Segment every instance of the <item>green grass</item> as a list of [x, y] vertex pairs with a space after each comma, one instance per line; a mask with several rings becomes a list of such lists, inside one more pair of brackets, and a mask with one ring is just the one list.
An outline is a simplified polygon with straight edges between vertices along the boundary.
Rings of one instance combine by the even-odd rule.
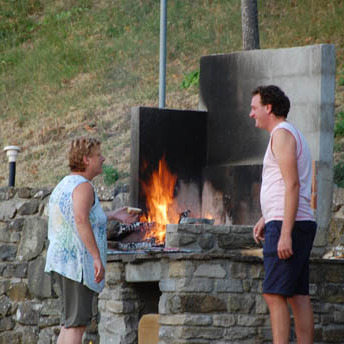
[[[0, 145], [17, 144], [23, 147], [21, 154], [24, 170], [17, 180], [25, 185], [55, 182], [55, 175], [62, 175], [66, 169], [61, 167], [65, 144], [72, 136], [90, 133], [102, 138], [104, 150], [110, 154], [107, 163], [119, 166], [120, 176], [128, 175], [129, 153], [130, 106], [158, 106], [159, 64], [159, 42], [160, 2], [156, 0], [0, 0], [0, 118], [6, 130], [1, 130]], [[242, 49], [240, 0], [168, 0], [166, 100], [166, 107], [197, 108], [199, 59], [204, 55], [237, 51]], [[260, 39], [261, 48], [278, 48], [331, 42], [337, 46], [337, 87], [344, 86], [344, 2], [340, 0], [325, 2], [321, 0], [258, 0]], [[341, 128], [341, 115], [337, 115], [336, 126], [336, 140], [340, 140], [344, 134]], [[6, 168], [0, 166], [0, 183], [5, 183]], [[7, 160], [2, 156], [2, 166]]]

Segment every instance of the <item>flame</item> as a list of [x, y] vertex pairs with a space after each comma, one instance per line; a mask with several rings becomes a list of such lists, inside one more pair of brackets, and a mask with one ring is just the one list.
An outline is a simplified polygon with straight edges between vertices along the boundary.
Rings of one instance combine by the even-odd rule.
[[141, 186], [146, 198], [146, 203], [148, 215], [140, 217], [140, 221], [146, 221], [155, 223], [154, 229], [147, 233], [145, 239], [152, 237], [155, 237], [157, 243], [163, 243], [165, 240], [166, 224], [171, 223], [177, 223], [179, 219], [178, 213], [174, 211], [172, 206], [173, 202], [174, 188], [177, 180], [177, 176], [172, 174], [169, 170], [164, 156], [159, 162], [158, 170], [154, 171], [150, 179], [147, 183], [141, 181]]

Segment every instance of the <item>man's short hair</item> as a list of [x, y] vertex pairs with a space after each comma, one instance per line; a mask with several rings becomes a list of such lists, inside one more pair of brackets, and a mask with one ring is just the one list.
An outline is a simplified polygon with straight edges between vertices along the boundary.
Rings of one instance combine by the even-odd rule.
[[71, 172], [84, 172], [86, 168], [83, 159], [84, 156], [91, 156], [95, 149], [100, 147], [100, 141], [94, 138], [82, 137], [75, 139], [71, 141], [70, 148], [68, 153], [69, 165]]
[[252, 92], [252, 96], [259, 94], [261, 98], [262, 105], [266, 105], [270, 104], [272, 107], [272, 111], [275, 115], [279, 117], [283, 117], [287, 118], [290, 108], [290, 100], [285, 94], [278, 86], [272, 85], [266, 86], [259, 86]]

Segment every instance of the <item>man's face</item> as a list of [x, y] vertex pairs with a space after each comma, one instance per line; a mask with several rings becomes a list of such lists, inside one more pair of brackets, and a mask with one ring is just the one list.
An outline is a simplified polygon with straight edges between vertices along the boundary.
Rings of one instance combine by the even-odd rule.
[[261, 96], [258, 94], [252, 97], [251, 104], [251, 110], [249, 115], [251, 119], [252, 118], [255, 119], [255, 127], [263, 129], [267, 129], [269, 110], [270, 105], [262, 105], [261, 102]]

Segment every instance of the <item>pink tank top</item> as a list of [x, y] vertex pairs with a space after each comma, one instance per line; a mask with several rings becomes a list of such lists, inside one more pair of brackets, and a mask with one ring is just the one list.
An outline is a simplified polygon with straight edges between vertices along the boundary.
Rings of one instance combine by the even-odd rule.
[[301, 132], [288, 122], [284, 121], [275, 127], [270, 134], [270, 140], [264, 158], [263, 165], [262, 182], [260, 198], [262, 213], [266, 223], [273, 220], [283, 220], [284, 216], [284, 205], [285, 185], [280, 170], [279, 166], [272, 151], [271, 144], [271, 139], [275, 130], [284, 129], [291, 133], [295, 138], [297, 145], [297, 165], [300, 184], [299, 199], [299, 203], [296, 218], [295, 220], [300, 221], [309, 220], [314, 221], [313, 211], [310, 206], [311, 192], [312, 173], [311, 154], [307, 143]]

